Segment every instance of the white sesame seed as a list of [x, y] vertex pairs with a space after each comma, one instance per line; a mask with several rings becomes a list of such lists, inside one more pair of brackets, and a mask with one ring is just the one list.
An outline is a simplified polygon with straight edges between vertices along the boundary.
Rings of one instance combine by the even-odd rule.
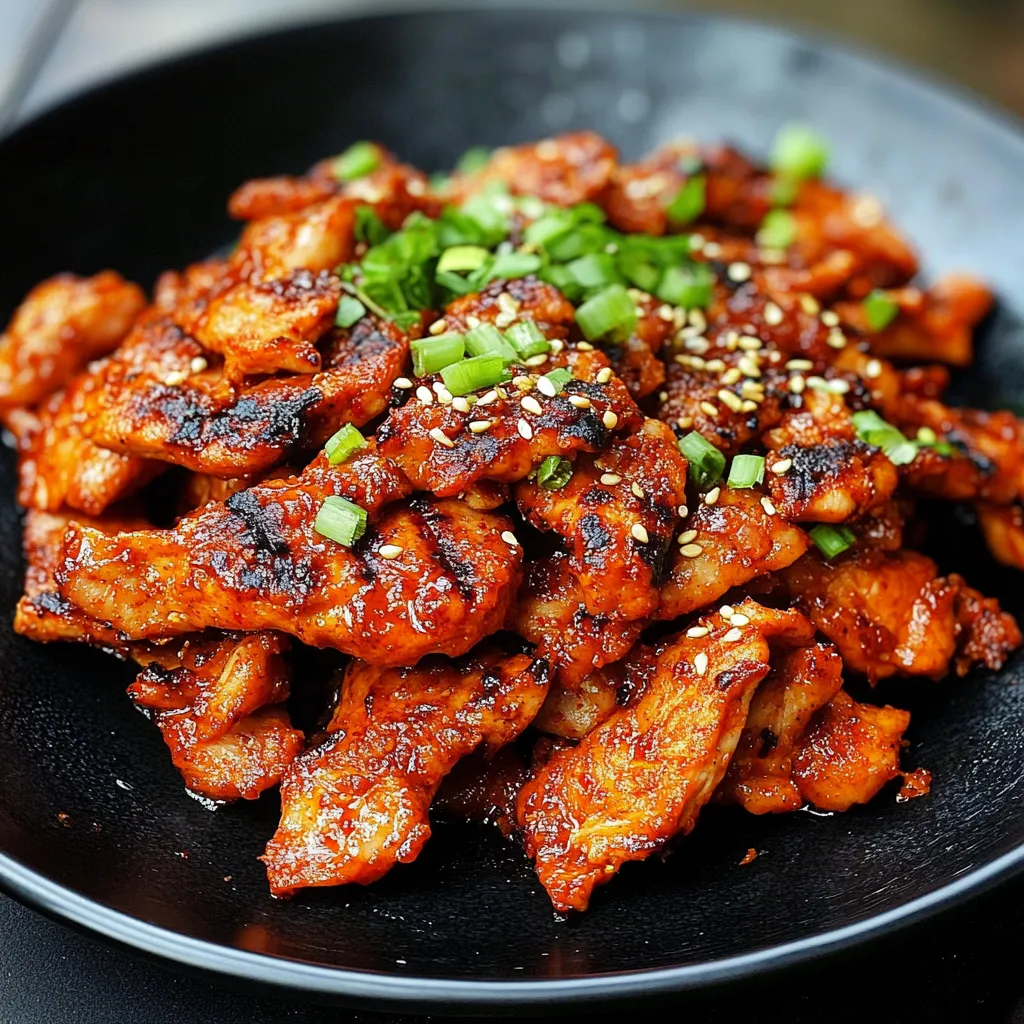
[[578, 409], [590, 409], [590, 399], [585, 395], [569, 395], [569, 404], [574, 406]]
[[501, 533], [501, 539], [512, 547], [519, 547], [519, 542], [515, 535], [510, 531], [506, 530]]
[[795, 394], [801, 394], [805, 389], [807, 383], [803, 377], [798, 374], [790, 379], [789, 384], [789, 390]]
[[662, 304], [657, 308], [656, 313], [660, 319], [666, 322], [674, 322], [675, 310], [670, 304]]
[[687, 638], [700, 638], [708, 635], [710, 631], [706, 626], [694, 626], [687, 629], [686, 634]]
[[616, 413], [611, 410], [606, 410], [602, 417], [602, 422], [605, 428], [612, 430], [618, 425], [618, 417]]
[[730, 386], [738, 383], [743, 375], [741, 371], [738, 367], [731, 367], [720, 377], [720, 382], [725, 385]]
[[438, 426], [429, 430], [429, 436], [438, 443], [449, 448], [454, 448], [454, 443]]
[[838, 350], [844, 348], [847, 344], [848, 339], [839, 328], [832, 328], [826, 340], [826, 344], [833, 348]]
[[806, 293], [800, 296], [800, 303], [801, 307], [806, 314], [810, 316], [814, 316], [818, 314], [820, 310], [820, 305], [816, 299], [811, 295]]
[[793, 462], [792, 458], [786, 457], [772, 464], [770, 468], [772, 473], [779, 475], [783, 475], [791, 469]]
[[540, 415], [543, 413], [543, 409], [539, 402], [534, 397], [527, 395], [520, 400], [521, 407], [525, 410], [536, 415]]
[[645, 491], [638, 483], [634, 482], [631, 485], [631, 490], [634, 496], [641, 499], [645, 498]]
[[742, 631], [738, 628], [732, 628], [726, 632], [726, 633], [723, 637], [723, 642], [730, 642], [730, 643], [739, 641], [742, 637]]
[[829, 381], [829, 389], [832, 393], [840, 395], [848, 393], [850, 389], [849, 383], [844, 379], [837, 378]]
[[432, 390], [438, 395], [447, 389], [443, 381], [435, 381], [431, 386]]
[[768, 516], [775, 515], [777, 510], [773, 503], [768, 496], [762, 496], [760, 503]]
[[694, 668], [698, 676], [704, 676], [708, 670], [709, 664], [708, 655], [704, 652], [698, 652], [694, 659]]
[[763, 345], [762, 341], [757, 337], [752, 335], [744, 335], [739, 338], [737, 343], [739, 348], [745, 351], [752, 352], [760, 350]]
[[699, 355], [703, 355], [710, 349], [711, 345], [710, 341], [706, 338], [702, 336], [687, 337], [684, 341], [684, 346], [688, 351]]
[[479, 398], [476, 403], [478, 406], [490, 404], [497, 400], [498, 396], [497, 392], [492, 389]]
[[188, 376], [187, 372], [180, 370], [169, 372], [163, 382], [166, 386], [175, 387], [185, 382]]
[[438, 335], [445, 332], [447, 328], [447, 323], [445, 319], [441, 318], [430, 324], [428, 330], [431, 335]]
[[706, 493], [704, 497], [704, 501], [705, 505], [712, 506], [716, 503], [721, 493], [721, 489], [719, 486], [715, 486]]
[[466, 325], [471, 329], [479, 327], [481, 323], [480, 318], [472, 314], [466, 316]]
[[433, 395], [430, 389], [423, 385], [420, 385], [416, 390], [416, 396], [423, 405], [431, 405], [433, 401]]
[[718, 412], [717, 408], [711, 403], [705, 400], [700, 402], [700, 409], [708, 416], [712, 418], [717, 418]]
[[786, 362], [785, 368], [789, 370], [794, 370], [805, 371], [813, 369], [814, 364], [811, 360], [794, 358]]
[[538, 390], [547, 397], [555, 397], [557, 393], [554, 383], [546, 377], [542, 376], [538, 380], [536, 385]]
[[190, 371], [194, 374], [200, 373], [206, 370], [209, 366], [207, 359], [201, 356], [196, 356], [191, 359], [190, 364]]
[[550, 348], [552, 353], [559, 353], [564, 349], [565, 343], [559, 338], [549, 340]]
[[613, 375], [613, 371], [611, 367], [605, 367], [598, 371], [596, 377], [596, 381], [601, 384], [609, 383]]
[[416, 178], [412, 178], [405, 183], [405, 189], [410, 195], [421, 196], [425, 194], [426, 190], [426, 184], [420, 179]]
[[649, 534], [645, 527], [639, 523], [634, 523], [631, 527], [630, 531], [633, 538], [639, 542], [645, 544], [649, 542]]
[[413, 387], [413, 383], [408, 377], [397, 377], [393, 383], [393, 387], [405, 390]]
[[875, 379], [882, 375], [883, 369], [881, 362], [875, 358], [868, 361], [865, 367], [864, 372], [865, 377], [871, 379]]
[[758, 407], [758, 402], [751, 399], [742, 400], [740, 411], [744, 413], [747, 413], [756, 411]]
[[495, 317], [494, 324], [497, 328], [502, 329], [508, 328], [516, 321], [517, 317], [516, 313], [499, 312]]
[[678, 418], [676, 422], [679, 428], [685, 430], [689, 430], [693, 424], [693, 417], [686, 415]]
[[497, 297], [497, 304], [501, 312], [507, 315], [515, 316], [519, 308], [519, 303], [512, 295], [507, 292], [501, 292]]
[[702, 333], [707, 327], [707, 320], [705, 315], [701, 309], [694, 307], [687, 313], [687, 319], [690, 325]]
[[684, 557], [691, 558], [695, 558], [703, 552], [703, 548], [700, 544], [694, 543], [688, 543], [680, 547], [679, 552]]
[[683, 504], [678, 507], [677, 511], [679, 516], [684, 519], [688, 517], [689, 513], [688, 505]]
[[520, 418], [517, 422], [517, 431], [522, 438], [529, 440], [533, 438], [533, 430], [529, 423], [524, 419]]
[[830, 384], [826, 378], [816, 375], [811, 375], [806, 378], [806, 385], [812, 389], [825, 390], [829, 390]]
[[775, 326], [781, 324], [784, 318], [783, 310], [775, 303], [770, 301], [764, 306], [763, 319], [766, 324], [770, 326]]
[[404, 548], [398, 545], [390, 544], [383, 544], [378, 550], [379, 555], [383, 558], [389, 560], [393, 560], [403, 553]]
[[612, 486], [621, 482], [621, 475], [614, 473], [603, 473], [600, 478], [600, 482], [605, 485]]
[[718, 399], [733, 412], [738, 412], [742, 411], [742, 401], [737, 394], [726, 389], [720, 389], [717, 394]]
[[855, 199], [849, 211], [850, 217], [860, 228], [871, 228], [877, 226], [884, 219], [884, 209], [879, 199], [871, 194], [864, 194]]
[[712, 373], [721, 373], [726, 369], [726, 365], [723, 359], [717, 358], [706, 361], [705, 368], [706, 370]]
[[748, 616], [739, 612], [735, 612], [730, 619], [732, 625], [734, 626], [741, 627], [749, 624], [750, 620]]
[[477, 420], [469, 422], [469, 427], [470, 431], [476, 434], [482, 433], [488, 430], [492, 424], [492, 420]]
[[698, 533], [697, 529], [692, 529], [682, 532], [679, 536], [677, 542], [681, 545], [690, 543], [695, 539]]
[[722, 247], [719, 243], [712, 241], [707, 241], [703, 247], [703, 252], [709, 259], [716, 259], [722, 255]]
[[511, 382], [518, 390], [527, 391], [532, 390], [534, 386], [534, 381], [529, 375], [521, 374], [513, 378]]
[[442, 389], [437, 392], [437, 400], [440, 405], [449, 405], [453, 404], [454, 398], [452, 394], [446, 389]]
[[737, 261], [730, 264], [727, 269], [727, 276], [734, 282], [741, 283], [750, 279], [752, 272], [751, 268], [749, 264], [741, 261]]
[[468, 413], [471, 407], [467, 399], [463, 396], [453, 397], [452, 406], [456, 411], [463, 413]]
[[832, 310], [826, 310], [821, 313], [820, 319], [823, 324], [828, 327], [835, 327], [839, 325], [840, 321], [839, 316]]
[[579, 341], [576, 346], [577, 350], [582, 351], [593, 351], [594, 347], [591, 343], [584, 341]]
[[529, 357], [524, 361], [524, 365], [531, 367], [537, 367], [545, 364], [549, 359], [549, 355], [546, 353], [540, 353]]

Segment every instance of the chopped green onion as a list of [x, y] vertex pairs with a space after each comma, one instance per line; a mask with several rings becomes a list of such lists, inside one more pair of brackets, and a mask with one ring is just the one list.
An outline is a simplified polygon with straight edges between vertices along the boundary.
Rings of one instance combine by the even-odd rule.
[[875, 289], [863, 300], [863, 308], [869, 330], [873, 332], [879, 332], [889, 325], [898, 314], [899, 306], [881, 290]]
[[410, 311], [390, 315], [389, 320], [401, 330], [407, 332], [415, 326], [422, 326], [422, 314], [417, 311]]
[[550, 351], [550, 344], [533, 320], [525, 320], [514, 324], [505, 332], [506, 336], [516, 350], [519, 356], [524, 359]]
[[508, 280], [520, 278], [535, 272], [541, 268], [543, 261], [539, 255], [519, 252], [497, 253], [486, 275], [486, 280], [504, 279]]
[[475, 327], [470, 329], [464, 336], [466, 352], [471, 356], [490, 355], [496, 354], [501, 356], [506, 364], [517, 359], [518, 354], [506, 337], [491, 323], [482, 323]]
[[549, 490], [556, 490], [565, 486], [571, 478], [573, 473], [573, 463], [568, 459], [561, 456], [549, 456], [542, 461], [537, 473], [537, 483], [541, 488]]
[[491, 387], [500, 382], [504, 375], [505, 362], [500, 355], [489, 354], [471, 357], [444, 367], [441, 371], [441, 377], [448, 391], [454, 396], [463, 395], [481, 388]]
[[370, 205], [361, 205], [356, 207], [353, 232], [356, 241], [365, 243], [372, 246], [380, 244], [390, 236], [391, 232]]
[[920, 446], [934, 449], [939, 454], [948, 457], [953, 455], [955, 450], [953, 446], [948, 442], [939, 440], [934, 430], [926, 426], [923, 426], [918, 429], [916, 436], [916, 443]]
[[765, 458], [760, 456], [740, 454], [733, 457], [728, 476], [727, 483], [729, 487], [746, 489], [763, 482], [765, 469]]
[[457, 213], [464, 226], [467, 220], [477, 235], [470, 241], [487, 245], [496, 245], [507, 236], [509, 228], [509, 216], [511, 212], [512, 202], [511, 198], [503, 188], [487, 189], [473, 196], [464, 203]]
[[586, 291], [598, 289], [610, 284], [621, 282], [621, 278], [616, 268], [614, 259], [610, 254], [602, 252], [584, 255], [572, 261], [566, 265], [566, 269], [577, 283]]
[[314, 521], [314, 530], [321, 535], [349, 547], [365, 533], [368, 518], [366, 510], [340, 496], [330, 496], [325, 499], [318, 512]]
[[472, 271], [480, 268], [490, 257], [488, 250], [480, 246], [470, 245], [458, 245], [446, 249], [441, 255], [437, 265], [437, 271], [442, 272], [450, 271], [459, 272]]
[[705, 263], [694, 263], [687, 266], [671, 266], [666, 269], [654, 293], [663, 301], [686, 309], [705, 308], [711, 303], [715, 275]]
[[653, 293], [658, 285], [662, 275], [661, 270], [641, 253], [627, 251], [619, 255], [617, 259], [617, 265], [620, 272], [631, 284], [646, 292]]
[[435, 280], [437, 284], [457, 295], [464, 295], [469, 294], [477, 290], [476, 286], [470, 281], [456, 273], [448, 271], [437, 271], [435, 275]]
[[462, 359], [465, 351], [464, 336], [458, 333], [450, 332], [412, 341], [410, 347], [413, 359], [413, 369], [416, 376], [420, 377], [435, 373]]
[[327, 441], [324, 447], [330, 465], [337, 465], [344, 461], [351, 454], [355, 451], [366, 446], [366, 441], [358, 430], [351, 424], [346, 424]]
[[380, 150], [373, 142], [361, 141], [355, 143], [334, 160], [332, 170], [335, 177], [342, 181], [351, 181], [367, 175], [376, 170], [380, 163]]
[[907, 438], [895, 427], [883, 419], [873, 410], [862, 410], [852, 414], [851, 418], [857, 435], [860, 440], [879, 448], [894, 465], [904, 465], [913, 461], [917, 453], [918, 445]]
[[543, 280], [553, 285], [570, 301], [576, 302], [582, 298], [583, 290], [564, 264], [550, 264], [538, 271], [538, 276]]
[[572, 373], [568, 370], [564, 368], [557, 368], [543, 375], [553, 386], [556, 393], [561, 393], [564, 389], [569, 380], [573, 379]]
[[617, 335], [628, 335], [636, 325], [637, 315], [634, 301], [622, 284], [613, 284], [608, 286], [581, 305], [576, 312], [576, 321], [587, 340], [592, 342], [613, 332]]
[[686, 224], [697, 218], [705, 210], [706, 196], [706, 178], [701, 173], [688, 179], [665, 209], [670, 220], [679, 224]]
[[786, 250], [797, 238], [797, 225], [792, 213], [786, 210], [775, 209], [768, 212], [762, 222], [756, 237], [757, 244], [765, 248]]
[[795, 123], [790, 123], [782, 127], [777, 134], [773, 143], [771, 154], [771, 167], [776, 174], [797, 181], [821, 176], [827, 165], [829, 154], [828, 145], [820, 135], [807, 125]]
[[489, 161], [491, 157], [491, 150], [482, 146], [475, 146], [467, 150], [460, 158], [456, 166], [458, 171], [463, 174], [472, 174], [482, 169]]
[[679, 440], [678, 445], [681, 452], [688, 460], [690, 478], [698, 488], [708, 487], [720, 480], [726, 464], [726, 456], [709, 442], [697, 431], [692, 431]]
[[613, 234], [603, 225], [587, 223], [579, 226], [568, 233], [548, 243], [545, 247], [548, 257], [557, 262], [568, 262], [588, 253], [604, 251]]
[[792, 205], [796, 199], [799, 191], [799, 181], [783, 176], [775, 178], [772, 182], [770, 190], [770, 200], [775, 207], [784, 207]]
[[825, 524], [817, 524], [808, 531], [810, 538], [826, 558], [830, 560], [848, 549], [855, 542], [856, 537], [852, 530], [844, 526], [833, 526]]
[[336, 325], [343, 328], [350, 327], [362, 318], [367, 312], [365, 305], [352, 295], [341, 295], [336, 315]]
[[572, 230], [575, 224], [570, 211], [561, 209], [551, 211], [529, 225], [524, 230], [523, 237], [526, 242], [538, 247], [545, 247], [554, 240], [563, 236]]

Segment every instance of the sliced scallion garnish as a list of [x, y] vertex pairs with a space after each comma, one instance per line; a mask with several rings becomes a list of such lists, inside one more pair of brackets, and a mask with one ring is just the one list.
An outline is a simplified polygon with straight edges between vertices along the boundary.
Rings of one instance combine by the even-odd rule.
[[686, 224], [696, 219], [705, 210], [706, 196], [706, 179], [704, 175], [698, 174], [687, 180], [665, 209], [669, 220], [678, 224]]
[[380, 150], [374, 143], [367, 141], [361, 141], [353, 144], [333, 161], [332, 171], [335, 177], [342, 181], [351, 181], [365, 176], [376, 170], [380, 163]]
[[464, 336], [466, 352], [471, 356], [489, 355], [498, 354], [507, 363], [517, 359], [517, 353], [510, 342], [492, 323], [482, 323], [477, 326], [468, 330]]
[[688, 461], [690, 478], [699, 489], [708, 487], [717, 482], [721, 477], [726, 465], [726, 456], [697, 431], [692, 431], [679, 440], [678, 447]]
[[346, 328], [350, 327], [361, 319], [367, 312], [365, 305], [352, 295], [342, 295], [339, 302], [335, 321], [338, 327]]
[[314, 530], [321, 535], [346, 546], [351, 546], [365, 533], [367, 522], [367, 512], [359, 506], [340, 496], [331, 496], [326, 498], [320, 508], [314, 521]]
[[445, 249], [438, 260], [437, 267], [438, 272], [465, 272], [477, 270], [491, 257], [488, 250], [480, 246], [472, 245], [458, 245]]
[[834, 526], [826, 524], [817, 524], [808, 531], [810, 538], [826, 558], [830, 560], [848, 549], [855, 542], [856, 537], [852, 530], [844, 526]]
[[774, 209], [766, 214], [756, 235], [756, 240], [759, 246], [765, 248], [785, 250], [796, 240], [797, 232], [796, 221], [792, 213], [786, 210]]
[[550, 344], [533, 320], [524, 320], [516, 323], [509, 327], [505, 333], [507, 338], [522, 359], [548, 352], [550, 348]]
[[727, 482], [728, 487], [746, 489], [763, 482], [765, 469], [765, 457], [746, 454], [739, 454], [734, 457], [730, 466]]
[[410, 343], [410, 349], [412, 354], [414, 374], [419, 377], [438, 372], [445, 367], [462, 359], [465, 351], [464, 336], [458, 333], [449, 332], [438, 335], [415, 340]]
[[441, 376], [445, 386], [453, 396], [463, 395], [482, 388], [489, 388], [500, 382], [504, 376], [505, 363], [502, 357], [496, 354], [475, 356], [453, 363], [441, 369]]
[[897, 428], [883, 419], [873, 410], [862, 410], [852, 414], [851, 418], [858, 438], [868, 444], [880, 448], [893, 464], [898, 466], [909, 464], [916, 457], [918, 445], [909, 439]]
[[617, 336], [626, 336], [631, 333], [636, 324], [637, 318], [635, 303], [622, 284], [613, 284], [606, 287], [582, 304], [576, 311], [576, 321], [588, 342], [613, 334]]
[[554, 388], [556, 394], [561, 393], [564, 389], [566, 384], [573, 379], [572, 373], [568, 370], [564, 368], [557, 368], [543, 375], [551, 384]]
[[899, 306], [881, 290], [875, 289], [863, 300], [863, 309], [869, 330], [873, 332], [879, 332], [889, 325], [899, 313]]
[[773, 143], [770, 162], [773, 171], [780, 176], [796, 181], [819, 177], [823, 174], [828, 162], [829, 152], [828, 146], [824, 138], [806, 124], [790, 123], [782, 127], [777, 134]]
[[658, 298], [667, 303], [687, 309], [706, 308], [711, 302], [715, 275], [705, 263], [694, 263], [687, 266], [673, 266], [666, 269], [654, 292]]
[[324, 449], [330, 465], [338, 465], [347, 459], [353, 452], [366, 446], [366, 442], [359, 430], [351, 424], [346, 424], [333, 435], [325, 444]]

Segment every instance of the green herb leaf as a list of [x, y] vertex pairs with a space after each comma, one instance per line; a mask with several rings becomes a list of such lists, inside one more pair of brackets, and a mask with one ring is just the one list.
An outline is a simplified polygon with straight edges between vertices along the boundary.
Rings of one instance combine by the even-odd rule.
[[547, 490], [557, 490], [565, 486], [571, 478], [573, 473], [573, 463], [568, 459], [561, 456], [549, 456], [542, 461], [537, 473], [537, 482], [540, 487]]
[[706, 196], [706, 179], [704, 175], [698, 174], [688, 179], [665, 209], [669, 220], [678, 224], [686, 224], [696, 219], [705, 210]]
[[771, 152], [771, 167], [776, 174], [797, 181], [819, 177], [823, 174], [828, 163], [829, 151], [826, 140], [806, 124], [790, 123], [782, 127], [776, 135]]
[[721, 479], [726, 465], [726, 456], [697, 431], [692, 431], [679, 440], [678, 447], [689, 463], [689, 475], [695, 486], [700, 489], [708, 488]]
[[899, 313], [899, 306], [881, 290], [875, 289], [863, 300], [863, 308], [869, 330], [877, 333], [889, 325]]
[[381, 157], [379, 147], [370, 141], [361, 141], [355, 143], [334, 160], [332, 171], [336, 178], [344, 182], [351, 181], [365, 176], [373, 172], [379, 166]]
[[365, 305], [353, 296], [344, 294], [340, 298], [336, 315], [336, 325], [343, 328], [350, 327], [361, 319], [367, 312]]
[[756, 240], [759, 246], [765, 248], [785, 250], [796, 240], [797, 232], [796, 220], [788, 210], [775, 209], [767, 213], [756, 236]]

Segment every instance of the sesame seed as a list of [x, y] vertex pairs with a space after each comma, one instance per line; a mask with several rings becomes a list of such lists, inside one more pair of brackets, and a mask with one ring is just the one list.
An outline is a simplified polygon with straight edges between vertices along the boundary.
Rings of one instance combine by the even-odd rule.
[[916, 436], [919, 441], [927, 445], [935, 444], [937, 440], [937, 434], [931, 427], [923, 426], [918, 429]]
[[876, 359], [870, 359], [866, 365], [864, 371], [864, 375], [870, 379], [875, 379], [882, 375], [883, 369], [881, 362]]
[[645, 527], [639, 523], [634, 523], [631, 527], [630, 531], [633, 538], [639, 542], [645, 544], [649, 542], [649, 534]]
[[643, 488], [637, 483], [633, 482], [630, 489], [634, 496], [641, 499], [645, 498], [645, 492]]
[[501, 292], [497, 297], [497, 304], [501, 312], [507, 315], [515, 316], [519, 308], [519, 303], [512, 295], [507, 292]]
[[552, 381], [546, 377], [542, 376], [537, 381], [537, 388], [545, 397], [554, 397], [557, 395], [557, 391]]
[[423, 405], [431, 405], [433, 401], [433, 395], [429, 388], [421, 384], [416, 390], [416, 396]]
[[700, 544], [692, 543], [688, 543], [681, 546], [679, 550], [682, 556], [688, 558], [695, 558], [703, 552], [703, 548]]
[[583, 409], [591, 407], [591, 403], [590, 399], [582, 395], [573, 394], [569, 396], [569, 400], [570, 404], [577, 408]]
[[786, 457], [772, 464], [771, 468], [771, 472], [778, 475], [784, 475], [791, 469], [793, 462], [792, 458]]
[[674, 322], [675, 310], [670, 304], [662, 304], [657, 308], [656, 315], [662, 320], [668, 322]]
[[694, 626], [687, 629], [686, 634], [687, 638], [700, 638], [708, 635], [710, 631], [706, 626]]
[[393, 383], [393, 387], [405, 390], [413, 387], [413, 383], [409, 378], [403, 377], [397, 377]]
[[693, 426], [693, 417], [685, 415], [678, 418], [676, 422], [679, 429], [688, 430]]
[[495, 317], [494, 324], [498, 329], [504, 329], [512, 325], [517, 318], [516, 313], [499, 312]]
[[528, 391], [533, 389], [534, 385], [533, 379], [528, 375], [521, 374], [514, 377], [511, 382], [518, 390]]
[[832, 393], [840, 395], [848, 393], [850, 389], [850, 386], [847, 380], [837, 378], [830, 381], [829, 384], [829, 389]]
[[806, 314], [810, 316], [814, 316], [818, 314], [820, 310], [820, 305], [816, 299], [811, 295], [806, 293], [800, 296], [800, 303], [801, 307]]
[[704, 503], [709, 506], [713, 506], [717, 501], [721, 493], [721, 489], [719, 486], [715, 486], [704, 495]]
[[733, 385], [739, 382], [743, 375], [741, 371], [738, 367], [732, 367], [723, 374], [720, 379], [721, 383], [728, 386]]
[[701, 355], [705, 354], [710, 349], [711, 345], [708, 339], [702, 336], [687, 337], [684, 341], [684, 347], [689, 351]]
[[379, 555], [383, 558], [389, 560], [393, 560], [403, 553], [404, 548], [398, 545], [390, 544], [383, 544], [378, 550]]
[[577, 350], [582, 351], [594, 351], [594, 346], [590, 343], [585, 341], [581, 341], [577, 343]]
[[722, 255], [722, 247], [719, 243], [712, 241], [707, 241], [703, 247], [703, 252], [709, 259], [716, 259]]
[[437, 393], [437, 401], [442, 405], [450, 405], [453, 403], [454, 399], [453, 395], [446, 389], [440, 389]]
[[741, 261], [737, 261], [730, 264], [727, 269], [727, 276], [734, 282], [741, 283], [750, 279], [752, 272], [751, 268], [749, 264]]
[[789, 390], [795, 394], [801, 394], [804, 390], [806, 386], [806, 381], [802, 376], [796, 375], [789, 380]]
[[678, 544], [687, 544], [694, 540], [699, 532], [695, 529], [691, 529], [685, 531], [678, 536]]
[[811, 375], [806, 378], [806, 385], [814, 389], [829, 390], [830, 386], [829, 381], [822, 377], [817, 375]]
[[466, 325], [472, 329], [480, 326], [481, 323], [480, 318], [474, 315], [466, 315]]
[[689, 236], [690, 247], [692, 251], [700, 250], [705, 244], [705, 240], [704, 236], [698, 233], [695, 233]]
[[750, 398], [756, 400], [763, 400], [764, 396], [764, 384], [757, 380], [753, 379], [743, 379], [741, 386], [741, 394], [746, 398]]
[[717, 418], [718, 412], [717, 408], [711, 403], [707, 401], [702, 401], [700, 404], [700, 409], [708, 416], [712, 418]]
[[765, 306], [763, 313], [763, 319], [766, 324], [770, 326], [780, 325], [784, 318], [784, 314], [782, 310], [776, 303], [769, 301]]
[[737, 365], [743, 375], [752, 378], [758, 378], [762, 375], [759, 367], [755, 359], [751, 357], [745, 357], [740, 359]]
[[471, 407], [467, 399], [463, 395], [453, 398], [452, 405], [454, 409], [462, 413], [468, 413]]
[[492, 420], [477, 420], [469, 422], [469, 427], [470, 431], [476, 434], [482, 433], [488, 430], [492, 424]]
[[520, 436], [527, 440], [533, 439], [533, 430], [529, 423], [524, 419], [520, 418], [517, 422], [517, 430]]
[[708, 670], [709, 664], [708, 655], [704, 652], [699, 652], [694, 659], [694, 668], [698, 676], [704, 676]]
[[751, 399], [742, 400], [740, 411], [744, 413], [747, 413], [756, 411], [758, 407], [758, 402]]
[[738, 642], [742, 637], [742, 631], [738, 628], [730, 628], [722, 638], [724, 642]]
[[543, 413], [543, 409], [537, 399], [529, 395], [522, 398], [520, 403], [522, 408], [527, 411], [536, 415], [540, 415]]
[[505, 530], [500, 535], [502, 540], [504, 541], [512, 547], [519, 547], [519, 542], [515, 535], [511, 531]]
[[600, 478], [600, 482], [605, 485], [612, 486], [621, 482], [621, 475], [614, 473], [603, 473]]
[[717, 396], [732, 412], [740, 412], [742, 408], [742, 401], [737, 394], [726, 389], [721, 389], [717, 392]]
[[602, 422], [605, 428], [612, 430], [618, 425], [618, 415], [611, 410], [606, 410], [602, 417]]
[[707, 328], [707, 320], [705, 315], [701, 309], [695, 307], [688, 312], [687, 317], [689, 324], [693, 327], [702, 332]]
[[879, 199], [871, 194], [864, 194], [855, 199], [849, 211], [850, 217], [859, 227], [868, 228], [877, 226], [884, 219], [884, 209]]
[[611, 367], [604, 367], [596, 374], [596, 382], [603, 384], [608, 383], [611, 379], [613, 375], [613, 371]]
[[438, 443], [449, 448], [454, 448], [454, 443], [438, 426], [429, 430], [429, 436]]
[[658, 393], [658, 401], [663, 404], [668, 400], [669, 396], [668, 392], [663, 390]]
[[445, 319], [441, 318], [430, 324], [428, 330], [431, 335], [438, 335], [445, 332], [447, 327], [447, 323]]
[[722, 373], [726, 368], [726, 364], [722, 359], [718, 358], [706, 361], [705, 368], [708, 372], [715, 373]]
[[844, 348], [847, 344], [848, 339], [839, 328], [832, 328], [826, 340], [826, 344], [833, 348], [838, 350]]
[[805, 371], [813, 369], [814, 365], [812, 361], [805, 359], [799, 359], [795, 358], [786, 362], [785, 368], [789, 370], [794, 370]]
[[208, 363], [207, 359], [201, 356], [192, 357], [190, 364], [190, 369], [192, 373], [197, 374], [202, 372], [208, 368]]
[[410, 195], [421, 196], [425, 194], [426, 190], [426, 185], [422, 179], [414, 178], [407, 181], [404, 186], [406, 190]]
[[432, 390], [437, 394], [438, 394], [447, 389], [442, 381], [435, 381], [431, 386]]
[[826, 310], [821, 313], [820, 319], [822, 323], [830, 328], [838, 326], [840, 322], [839, 316], [832, 310]]
[[678, 507], [677, 511], [679, 516], [684, 519], [688, 517], [689, 513], [688, 505], [683, 504]]
[[549, 359], [549, 355], [545, 353], [539, 353], [524, 360], [524, 365], [531, 367], [536, 367], [545, 364]]
[[559, 338], [549, 340], [550, 348], [553, 353], [559, 353], [564, 349], [565, 343]]
[[731, 619], [736, 612], [732, 605], [725, 605], [721, 606], [719, 613], [725, 620]]
[[749, 617], [744, 614], [735, 611], [730, 620], [732, 625], [739, 627], [748, 625], [750, 621]]
[[777, 510], [770, 498], [766, 496], [762, 496], [760, 503], [768, 516], [775, 515]]
[[737, 344], [740, 349], [751, 352], [760, 350], [763, 345], [762, 341], [757, 337], [752, 335], [743, 335], [738, 340]]
[[188, 375], [184, 370], [178, 370], [168, 373], [163, 382], [166, 386], [175, 387], [185, 382]]
[[497, 400], [498, 396], [497, 392], [492, 389], [487, 392], [477, 400], [476, 405], [485, 405], [490, 404]]

